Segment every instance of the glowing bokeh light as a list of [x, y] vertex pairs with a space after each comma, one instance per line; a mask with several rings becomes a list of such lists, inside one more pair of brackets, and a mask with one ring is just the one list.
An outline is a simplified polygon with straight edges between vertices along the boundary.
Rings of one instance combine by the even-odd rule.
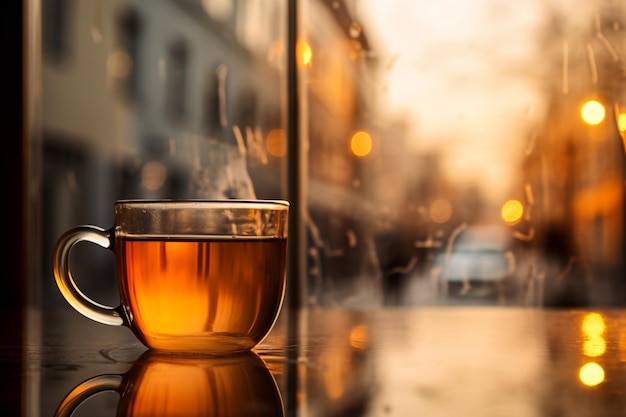
[[517, 200], [509, 200], [502, 205], [501, 212], [501, 216], [503, 220], [506, 224], [513, 225], [517, 223], [521, 220], [524, 210], [523, 204]]
[[582, 322], [581, 329], [585, 336], [589, 338], [597, 337], [602, 336], [605, 330], [605, 323], [604, 319], [602, 315], [598, 313], [593, 312], [585, 315]]
[[586, 356], [593, 357], [597, 357], [603, 355], [606, 350], [606, 343], [603, 336], [606, 328], [605, 321], [602, 315], [596, 312], [592, 312], [585, 315], [582, 321], [581, 330], [584, 336], [583, 351]]
[[605, 377], [605, 373], [603, 368], [598, 364], [594, 362], [590, 362], [583, 365], [580, 369], [579, 374], [579, 378], [581, 382], [585, 385], [590, 387], [595, 386], [603, 382]]
[[352, 328], [350, 332], [349, 338], [351, 346], [356, 349], [364, 349], [368, 346], [369, 342], [369, 331], [366, 325], [357, 325]]
[[372, 147], [372, 141], [371, 137], [367, 132], [363, 131], [357, 131], [352, 137], [350, 143], [350, 147], [353, 154], [359, 157], [363, 157], [368, 155], [371, 151]]
[[275, 157], [281, 157], [285, 156], [287, 150], [285, 130], [281, 129], [272, 129], [268, 134], [266, 141], [266, 148], [269, 154]]
[[605, 107], [599, 102], [595, 100], [589, 100], [582, 105], [580, 114], [584, 122], [590, 125], [596, 125], [600, 123], [604, 120], [606, 112]]
[[598, 357], [602, 355], [606, 352], [606, 343], [603, 337], [598, 336], [594, 337], [588, 339], [584, 341], [583, 346], [583, 351], [586, 356], [591, 357]]
[[297, 42], [296, 49], [296, 55], [299, 59], [298, 62], [302, 65], [311, 65], [313, 56], [313, 52], [310, 45], [307, 41], [301, 40]]
[[620, 113], [618, 116], [617, 120], [618, 126], [619, 131], [622, 136], [626, 135], [626, 113]]
[[429, 212], [432, 221], [436, 223], [445, 223], [451, 218], [452, 214], [452, 207], [451, 203], [447, 200], [443, 199], [435, 199], [431, 204]]

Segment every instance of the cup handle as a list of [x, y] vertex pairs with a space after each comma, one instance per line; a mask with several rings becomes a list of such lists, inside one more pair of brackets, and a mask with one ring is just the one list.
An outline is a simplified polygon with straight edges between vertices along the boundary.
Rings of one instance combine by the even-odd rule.
[[70, 417], [76, 408], [86, 400], [92, 396], [103, 391], [117, 391], [119, 392], [123, 379], [121, 375], [101, 375], [89, 379], [79, 384], [66, 396], [58, 407], [55, 413], [55, 417]]
[[53, 267], [56, 283], [63, 296], [72, 307], [85, 316], [97, 322], [109, 325], [119, 326], [126, 324], [121, 313], [120, 315], [121, 307], [111, 307], [100, 304], [92, 300], [80, 291], [75, 282], [70, 271], [70, 253], [74, 245], [82, 241], [90, 242], [98, 245], [106, 249], [111, 249], [112, 243], [112, 230], [107, 230], [94, 226], [77, 226], [64, 233], [58, 240], [54, 256], [54, 263]]

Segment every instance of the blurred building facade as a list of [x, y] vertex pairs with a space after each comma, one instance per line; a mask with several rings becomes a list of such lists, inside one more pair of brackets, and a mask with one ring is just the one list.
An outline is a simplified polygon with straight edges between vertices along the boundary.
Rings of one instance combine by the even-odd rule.
[[[51, 266], [51, 253], [55, 240], [66, 229], [77, 224], [94, 224], [106, 227], [112, 224], [112, 203], [120, 198], [284, 198], [284, 177], [285, 137], [284, 133], [285, 47], [285, 4], [279, 1], [168, 1], [102, 1], [44, 0], [42, 4], [42, 83], [44, 263]], [[109, 291], [115, 298], [114, 272], [110, 260], [97, 251], [86, 255], [91, 259], [77, 266], [77, 276], [91, 277], [83, 284], [94, 293]], [[45, 302], [59, 297], [50, 271], [44, 270]]]
[[[621, 3], [601, 2], [596, 16], [590, 16], [586, 30], [580, 34], [562, 33], [563, 28], [556, 24], [545, 34], [546, 43], [563, 47], [562, 60], [552, 63], [553, 76], [561, 82], [546, 86], [552, 97], [543, 127], [529, 140], [524, 167], [525, 186], [524, 198], [527, 209], [527, 232], [533, 233], [534, 247], [540, 258], [530, 276], [540, 276], [545, 286], [544, 303], [551, 305], [623, 305], [626, 301], [625, 254], [626, 246], [626, 202], [624, 188], [625, 163], [626, 159], [618, 122], [620, 110], [616, 105], [623, 89], [625, 65], [619, 57], [624, 55], [623, 42], [626, 11]], [[584, 115], [583, 105], [597, 103], [599, 115]]]

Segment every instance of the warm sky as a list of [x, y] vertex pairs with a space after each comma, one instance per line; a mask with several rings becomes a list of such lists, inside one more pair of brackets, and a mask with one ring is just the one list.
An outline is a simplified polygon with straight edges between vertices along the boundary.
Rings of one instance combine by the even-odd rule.
[[[381, 106], [392, 115], [399, 113], [405, 114], [411, 122], [413, 131], [407, 139], [418, 152], [442, 148], [447, 171], [459, 173], [461, 177], [489, 183], [495, 194], [507, 191], [511, 176], [533, 130], [542, 117], [548, 99], [540, 89], [545, 81], [545, 47], [540, 40], [540, 30], [544, 31], [549, 18], [547, 9], [565, 10], [571, 25], [576, 25], [576, 11], [581, 11], [590, 3], [571, 0], [532, 0], [526, 1], [494, 0], [356, 0], [357, 14], [364, 28], [379, 46], [375, 52], [389, 67], [384, 71], [380, 94]], [[593, 16], [592, 12], [586, 10], [578, 20], [585, 23]]]

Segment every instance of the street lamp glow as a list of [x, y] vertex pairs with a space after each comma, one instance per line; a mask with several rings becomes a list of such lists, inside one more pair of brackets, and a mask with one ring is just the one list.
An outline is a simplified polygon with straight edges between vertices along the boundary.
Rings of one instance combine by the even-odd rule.
[[371, 137], [368, 132], [362, 131], [358, 131], [352, 136], [350, 144], [351, 150], [353, 154], [359, 157], [363, 157], [368, 155], [371, 151], [372, 147], [372, 141]]
[[606, 113], [605, 107], [599, 102], [595, 100], [589, 100], [582, 105], [580, 114], [583, 121], [590, 125], [596, 125], [600, 123], [604, 120]]
[[523, 213], [524, 209], [522, 203], [517, 200], [509, 200], [502, 205], [501, 212], [501, 216], [505, 223], [509, 225], [513, 225], [517, 223], [521, 220]]

